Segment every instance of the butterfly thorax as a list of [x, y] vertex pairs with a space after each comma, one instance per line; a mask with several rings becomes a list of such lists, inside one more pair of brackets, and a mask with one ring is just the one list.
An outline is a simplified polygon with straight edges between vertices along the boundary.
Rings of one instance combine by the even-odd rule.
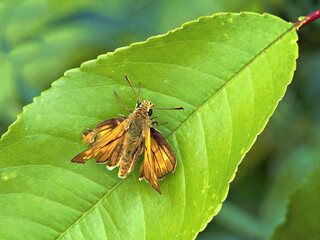
[[153, 104], [150, 102], [146, 100], [145, 99], [142, 103], [138, 103], [136, 108], [133, 113], [129, 115], [127, 124], [126, 128], [130, 136], [130, 139], [134, 140], [134, 138], [138, 138], [142, 135], [144, 138], [144, 131], [148, 129], [151, 125], [151, 122], [150, 117], [152, 113]]

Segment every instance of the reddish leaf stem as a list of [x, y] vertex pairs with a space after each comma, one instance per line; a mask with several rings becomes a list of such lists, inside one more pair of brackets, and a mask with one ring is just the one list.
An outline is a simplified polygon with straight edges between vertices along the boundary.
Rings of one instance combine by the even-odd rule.
[[302, 20], [299, 21], [295, 23], [296, 29], [297, 30], [298, 30], [303, 27], [312, 22], [320, 17], [320, 9], [311, 14], [307, 16]]

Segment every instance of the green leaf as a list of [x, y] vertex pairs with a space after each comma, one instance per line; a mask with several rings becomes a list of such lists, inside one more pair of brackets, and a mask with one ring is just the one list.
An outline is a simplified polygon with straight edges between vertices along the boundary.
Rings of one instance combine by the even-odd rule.
[[[186, 23], [179, 29], [115, 51], [83, 64], [81, 68], [68, 71], [63, 78], [54, 83], [52, 88], [45, 92], [27, 107], [0, 142], [0, 164], [2, 180], [0, 190], [0, 238], [72, 239], [113, 239], [117, 238], [182, 239], [194, 238], [219, 211], [227, 195], [229, 184], [234, 177], [238, 165], [268, 121], [292, 78], [298, 51], [296, 42], [297, 36], [293, 25], [268, 14], [261, 15], [250, 13], [233, 14], [227, 13], [201, 18], [197, 21]], [[158, 107], [184, 106], [185, 111], [154, 111], [160, 122], [169, 121], [167, 125], [159, 127], [174, 149], [178, 161], [176, 171], [160, 182], [162, 195], [157, 194], [147, 182], [138, 182], [139, 164], [126, 179], [118, 179], [116, 170], [108, 172], [104, 165], [96, 165], [93, 160], [83, 165], [71, 164], [70, 159], [87, 148], [81, 141], [81, 131], [106, 119], [114, 117], [119, 113], [125, 113], [111, 91], [116, 90], [125, 105], [132, 108], [135, 102], [132, 91], [124, 79], [127, 74], [136, 87], [141, 82], [142, 98], [152, 101]]]
[[320, 219], [320, 210], [319, 206], [320, 202], [319, 198], [320, 182], [320, 165], [315, 170], [311, 172], [308, 177], [303, 180], [303, 183], [300, 187], [291, 197], [290, 202], [288, 206], [288, 210], [287, 217], [285, 223], [279, 226], [271, 239], [275, 240], [288, 239], [309, 239], [307, 240], [319, 239], [320, 233], [320, 229], [319, 225]]

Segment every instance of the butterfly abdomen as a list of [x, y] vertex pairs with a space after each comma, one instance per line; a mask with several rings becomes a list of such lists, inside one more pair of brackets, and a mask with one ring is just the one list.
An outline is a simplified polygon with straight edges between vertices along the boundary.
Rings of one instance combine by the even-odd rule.
[[[123, 178], [127, 176], [127, 175], [134, 167], [137, 161], [143, 150], [142, 144], [144, 139], [143, 136], [144, 129], [149, 126], [144, 126], [150, 122], [145, 117], [139, 113], [134, 113], [129, 116], [127, 133], [124, 140], [123, 151], [120, 161], [120, 166], [118, 176]], [[135, 121], [130, 121], [132, 117]]]
[[141, 153], [142, 148], [140, 146], [142, 141], [138, 138], [130, 137], [128, 131], [128, 136], [125, 140], [123, 148], [123, 152], [120, 161], [120, 166], [118, 176], [124, 178], [132, 169], [131, 167], [133, 164], [137, 159]]

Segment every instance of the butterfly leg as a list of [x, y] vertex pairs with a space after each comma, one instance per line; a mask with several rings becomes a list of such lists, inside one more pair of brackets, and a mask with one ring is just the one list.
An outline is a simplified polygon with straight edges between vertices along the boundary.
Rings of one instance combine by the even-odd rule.
[[120, 104], [123, 108], [131, 112], [132, 114], [132, 110], [124, 106], [116, 92], [114, 90], [114, 93]]

